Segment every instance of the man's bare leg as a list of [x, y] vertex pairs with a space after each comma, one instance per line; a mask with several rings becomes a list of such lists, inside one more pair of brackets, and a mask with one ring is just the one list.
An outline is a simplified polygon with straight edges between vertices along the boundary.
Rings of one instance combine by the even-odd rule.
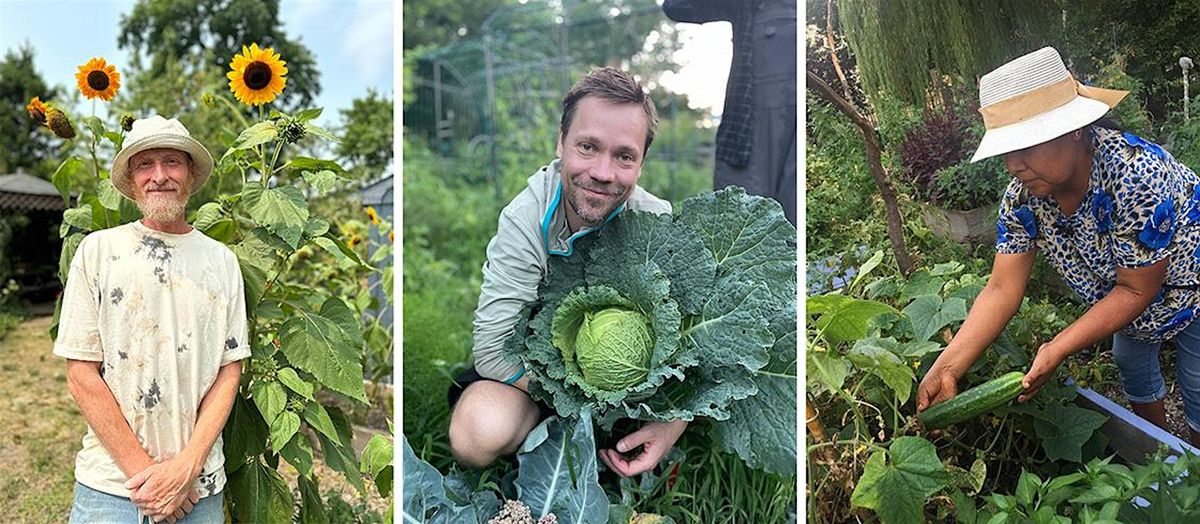
[[482, 380], [469, 385], [456, 403], [449, 426], [449, 436], [452, 453], [458, 462], [466, 467], [479, 468], [488, 466], [500, 456], [515, 453], [528, 434], [539, 422], [539, 408], [526, 393], [515, 387], [494, 381]]

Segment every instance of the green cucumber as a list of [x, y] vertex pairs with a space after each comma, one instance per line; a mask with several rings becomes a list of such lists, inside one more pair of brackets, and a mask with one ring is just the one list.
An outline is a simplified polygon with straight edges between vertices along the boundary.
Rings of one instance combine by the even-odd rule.
[[975, 417], [1005, 404], [1020, 394], [1023, 388], [1021, 383], [1025, 373], [1018, 371], [1013, 371], [964, 392], [948, 400], [922, 411], [918, 416], [926, 429], [939, 429]]

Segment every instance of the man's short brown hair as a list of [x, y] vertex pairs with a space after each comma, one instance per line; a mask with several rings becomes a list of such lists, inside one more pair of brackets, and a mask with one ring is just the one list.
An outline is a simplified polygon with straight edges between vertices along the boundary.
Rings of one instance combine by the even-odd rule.
[[560, 126], [560, 140], [565, 140], [574, 117], [578, 102], [588, 96], [595, 96], [610, 102], [620, 104], [639, 104], [643, 110], [647, 121], [646, 135], [643, 153], [643, 159], [655, 136], [657, 128], [657, 115], [656, 110], [647, 93], [643, 91], [642, 86], [627, 73], [611, 67], [603, 67], [594, 69], [578, 81], [565, 96], [562, 103], [563, 111]]

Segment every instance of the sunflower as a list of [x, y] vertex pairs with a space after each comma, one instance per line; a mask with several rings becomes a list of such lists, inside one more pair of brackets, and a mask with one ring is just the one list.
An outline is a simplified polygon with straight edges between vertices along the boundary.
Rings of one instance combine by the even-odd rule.
[[235, 55], [230, 65], [232, 70], [227, 73], [230, 89], [238, 100], [247, 105], [260, 105], [271, 102], [281, 93], [286, 84], [288, 70], [285, 66], [286, 62], [280, 60], [280, 55], [271, 48], [259, 48], [256, 42], [248, 48], [244, 46], [241, 54]]
[[370, 206], [367, 206], [366, 211], [369, 219], [372, 224], [377, 225], [381, 222], [379, 216], [374, 208]]
[[100, 98], [107, 101], [112, 99], [121, 85], [120, 81], [121, 77], [113, 65], [107, 64], [103, 58], [91, 58], [86, 64], [79, 66], [76, 76], [78, 89], [88, 99]]
[[39, 124], [46, 124], [46, 113], [50, 110], [40, 99], [40, 97], [33, 97], [30, 101], [26, 108], [31, 118]]
[[70, 139], [75, 137], [76, 133], [68, 117], [62, 111], [54, 107], [50, 107], [46, 114], [46, 121], [45, 125], [53, 131], [55, 135], [65, 139]]

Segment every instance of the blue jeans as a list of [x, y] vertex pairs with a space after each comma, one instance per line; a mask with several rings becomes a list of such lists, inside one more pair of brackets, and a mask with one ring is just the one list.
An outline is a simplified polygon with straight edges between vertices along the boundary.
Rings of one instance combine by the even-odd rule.
[[[150, 518], [139, 515], [138, 509], [129, 498], [119, 497], [92, 489], [77, 482], [70, 518], [70, 524], [141, 524], [154, 521]], [[200, 499], [191, 512], [175, 522], [179, 524], [224, 524], [223, 492]]]
[[[1167, 395], [1158, 356], [1162, 344], [1138, 341], [1118, 332], [1113, 336], [1113, 357], [1119, 369], [1125, 393], [1131, 403], [1147, 403], [1159, 401]], [[1200, 432], [1200, 321], [1194, 321], [1173, 339], [1176, 347], [1176, 364], [1179, 388], [1183, 395], [1185, 417], [1188, 425], [1193, 431]]]

